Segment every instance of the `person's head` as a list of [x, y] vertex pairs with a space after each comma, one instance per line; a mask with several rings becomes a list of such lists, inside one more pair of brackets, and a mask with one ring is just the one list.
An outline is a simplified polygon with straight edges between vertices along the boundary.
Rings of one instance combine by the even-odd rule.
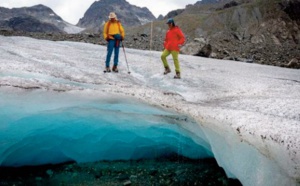
[[175, 23], [173, 19], [171, 18], [169, 19], [167, 19], [169, 20], [165, 23], [169, 25], [170, 28], [170, 26], [173, 27], [175, 26]]
[[115, 13], [114, 12], [110, 12], [109, 17], [110, 20], [112, 21], [117, 20], [117, 17]]

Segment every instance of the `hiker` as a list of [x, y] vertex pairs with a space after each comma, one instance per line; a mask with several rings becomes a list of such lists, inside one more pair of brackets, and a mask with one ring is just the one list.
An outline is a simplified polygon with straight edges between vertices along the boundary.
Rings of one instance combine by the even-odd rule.
[[178, 26], [176, 26], [174, 21], [171, 17], [167, 22], [169, 28], [166, 34], [164, 44], [164, 50], [161, 56], [161, 59], [165, 68], [164, 75], [165, 75], [171, 72], [166, 58], [171, 54], [174, 62], [175, 67], [175, 71], [176, 73], [174, 77], [175, 79], [179, 79], [181, 78], [180, 73], [180, 67], [178, 57], [180, 48], [180, 45], [184, 44], [185, 40], [185, 38], [181, 30]]
[[120, 45], [125, 36], [125, 32], [123, 27], [120, 22], [117, 18], [116, 14], [113, 12], [112, 11], [109, 15], [109, 20], [105, 23], [104, 27], [103, 32], [104, 39], [108, 42], [107, 45], [107, 54], [105, 63], [106, 63], [105, 69], [104, 72], [111, 72], [110, 65], [110, 60], [112, 55], [113, 49], [114, 51], [114, 62], [112, 70], [114, 72], [118, 72], [118, 63], [119, 51]]

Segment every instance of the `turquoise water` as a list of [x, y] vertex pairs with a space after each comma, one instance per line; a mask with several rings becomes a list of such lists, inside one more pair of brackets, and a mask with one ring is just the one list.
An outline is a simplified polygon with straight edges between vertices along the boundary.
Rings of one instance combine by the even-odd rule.
[[54, 164], [68, 161], [85, 162], [91, 162], [101, 160], [132, 160], [150, 158], [154, 158], [176, 154], [195, 159], [200, 158], [213, 157], [208, 144], [199, 144], [199, 141], [195, 135], [180, 126], [188, 124], [187, 117], [163, 110], [138, 101], [128, 98], [105, 95], [78, 94], [78, 92], [68, 93], [60, 93], [38, 90], [36, 91], [20, 91], [14, 92], [0, 91], [0, 114], [1, 120], [0, 129], [0, 166], [7, 166], [38, 165], [50, 163]]

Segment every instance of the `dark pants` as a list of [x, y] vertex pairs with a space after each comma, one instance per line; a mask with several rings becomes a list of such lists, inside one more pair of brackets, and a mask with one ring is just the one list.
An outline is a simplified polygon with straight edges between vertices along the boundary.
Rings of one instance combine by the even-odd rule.
[[119, 49], [120, 47], [121, 41], [119, 40], [109, 40], [107, 46], [107, 50], [106, 63], [106, 67], [110, 67], [110, 60], [112, 55], [113, 49], [114, 51], [114, 66], [118, 66]]

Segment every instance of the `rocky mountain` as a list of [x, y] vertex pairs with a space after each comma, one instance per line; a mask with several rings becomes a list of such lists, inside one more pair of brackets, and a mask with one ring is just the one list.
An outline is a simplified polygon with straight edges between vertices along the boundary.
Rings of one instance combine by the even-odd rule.
[[19, 17], [13, 17], [11, 18], [7, 21], [0, 21], [0, 24], [2, 28], [11, 29], [16, 31], [33, 32], [56, 32], [58, 33], [62, 31], [54, 25], [53, 24], [45, 23], [44, 23], [33, 17], [29, 16], [21, 16]]
[[118, 19], [122, 22], [123, 26], [127, 27], [134, 26], [143, 25], [156, 19], [154, 15], [146, 8], [141, 8], [137, 6], [129, 4], [126, 0], [102, 0], [98, 1], [95, 1], [89, 8], [85, 13], [83, 18], [80, 19], [77, 26], [87, 28], [88, 31], [93, 32], [99, 32], [102, 28], [104, 24], [108, 19], [109, 12], [116, 12]]
[[0, 6], [0, 29], [9, 29], [17, 31], [40, 32], [47, 32], [64, 33], [64, 32], [68, 33], [72, 33], [80, 31], [82, 29], [74, 26], [66, 22], [60, 17], [50, 8], [43, 5], [36, 5], [36, 6], [20, 8], [12, 8], [14, 9], [2, 8]]

